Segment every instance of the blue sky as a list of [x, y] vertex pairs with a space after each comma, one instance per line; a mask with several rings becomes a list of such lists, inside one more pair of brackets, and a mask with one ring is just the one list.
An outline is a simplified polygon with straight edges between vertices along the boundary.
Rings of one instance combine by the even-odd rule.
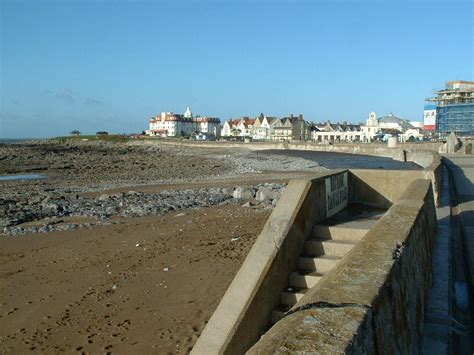
[[188, 104], [195, 113], [220, 117], [222, 122], [232, 117], [255, 116], [261, 112], [279, 116], [302, 113], [310, 121], [363, 122], [372, 109], [382, 116], [391, 112], [411, 120], [422, 120], [424, 99], [448, 80], [474, 80], [474, 10], [472, 1], [384, 0], [354, 1], [231, 1], [206, 0], [144, 1], [86, 1], [0, 0], [0, 137], [46, 137], [66, 134], [75, 129], [88, 133], [104, 130], [118, 133], [143, 131], [150, 117], [162, 111], [183, 112]]

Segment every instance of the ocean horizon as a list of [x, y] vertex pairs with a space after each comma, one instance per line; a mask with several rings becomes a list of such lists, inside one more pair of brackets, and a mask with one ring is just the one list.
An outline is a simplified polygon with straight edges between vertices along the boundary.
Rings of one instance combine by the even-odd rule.
[[0, 143], [9, 144], [11, 144], [23, 142], [31, 140], [35, 140], [48, 139], [46, 138], [0, 138]]

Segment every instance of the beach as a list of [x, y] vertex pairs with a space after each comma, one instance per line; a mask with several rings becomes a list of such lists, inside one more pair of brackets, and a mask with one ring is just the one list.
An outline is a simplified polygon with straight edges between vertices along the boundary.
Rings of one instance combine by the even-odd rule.
[[[42, 174], [47, 178], [41, 179], [1, 181], [0, 212], [3, 233], [0, 237], [0, 300], [0, 349], [5, 352], [22, 353], [26, 352], [55, 353], [73, 352], [150, 353], [187, 353], [195, 342], [264, 225], [286, 183], [290, 178], [307, 176], [323, 169], [313, 162], [288, 158], [260, 159], [258, 154], [240, 148], [233, 151], [198, 150], [156, 145], [142, 147], [96, 142], [36, 142], [0, 146], [0, 172], [5, 175], [26, 174]], [[270, 194], [273, 199], [256, 200], [255, 195], [259, 189]], [[236, 188], [243, 194], [242, 198], [233, 198]], [[263, 163], [268, 170], [260, 170]], [[251, 197], [243, 196], [250, 191]]]
[[[160, 217], [128, 218], [124, 224], [69, 231], [0, 238], [1, 260], [1, 286], [0, 347], [4, 352], [22, 353], [30, 351], [45, 353], [60, 353], [76, 351], [90, 353], [187, 353], [204, 327], [267, 219], [270, 211], [245, 207], [225, 206], [175, 213]], [[226, 221], [216, 225], [217, 220]]]
[[[22, 353], [30, 351], [45, 353], [83, 352], [138, 353], [187, 353], [192, 347], [276, 205], [289, 179], [308, 178], [326, 169], [318, 164], [318, 152], [250, 151], [242, 145], [230, 148], [188, 147], [160, 143], [148, 144], [46, 140], [15, 144], [0, 144], [0, 175], [14, 178], [0, 181], [0, 300], [0, 349], [5, 352]], [[393, 168], [393, 161], [369, 157], [338, 159], [319, 154], [322, 161], [383, 167]], [[17, 174], [40, 174], [42, 179], [14, 179]]]

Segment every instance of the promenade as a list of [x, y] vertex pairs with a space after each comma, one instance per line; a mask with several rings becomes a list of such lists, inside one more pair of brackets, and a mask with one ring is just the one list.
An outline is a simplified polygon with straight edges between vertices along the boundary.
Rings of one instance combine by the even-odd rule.
[[451, 313], [453, 320], [451, 327], [451, 345], [450, 349], [452, 353], [473, 353], [473, 309], [472, 296], [474, 288], [474, 188], [473, 184], [474, 178], [474, 155], [444, 155], [444, 160], [450, 172], [451, 188], [451, 225], [452, 261], [451, 265], [454, 303], [452, 304]]
[[464, 238], [470, 273], [470, 278], [471, 290], [474, 286], [474, 155], [444, 155], [446, 163], [452, 174], [457, 202], [456, 211], [460, 218], [462, 231]]

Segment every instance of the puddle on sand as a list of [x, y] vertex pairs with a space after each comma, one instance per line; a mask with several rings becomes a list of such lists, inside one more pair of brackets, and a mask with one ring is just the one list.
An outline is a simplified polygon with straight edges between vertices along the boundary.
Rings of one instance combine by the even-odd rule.
[[42, 179], [46, 179], [49, 177], [48, 176], [41, 174], [19, 174], [15, 175], [0, 175], [0, 181], [20, 180], [29, 180]]

